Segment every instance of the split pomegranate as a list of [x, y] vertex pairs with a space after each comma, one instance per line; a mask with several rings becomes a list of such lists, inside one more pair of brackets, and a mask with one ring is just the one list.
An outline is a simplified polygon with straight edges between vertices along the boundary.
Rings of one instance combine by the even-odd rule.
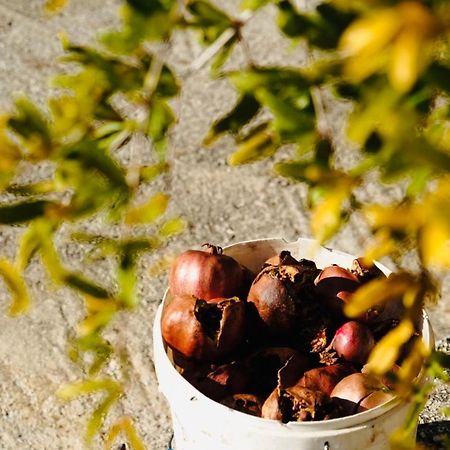
[[163, 313], [161, 323], [162, 335], [166, 343], [185, 357], [203, 361], [212, 361], [217, 360], [235, 350], [243, 338], [245, 326], [245, 305], [239, 298], [235, 297], [228, 299], [220, 298], [207, 301], [199, 299], [193, 296], [176, 296], [166, 307]]

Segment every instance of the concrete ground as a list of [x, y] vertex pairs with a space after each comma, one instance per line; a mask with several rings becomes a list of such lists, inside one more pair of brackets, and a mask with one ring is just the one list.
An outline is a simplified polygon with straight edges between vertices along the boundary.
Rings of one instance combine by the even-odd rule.
[[[187, 75], [185, 69], [201, 51], [193, 36], [177, 36], [170, 58], [173, 67], [185, 76], [182, 96], [174, 104], [180, 120], [173, 132], [170, 147], [173, 158], [172, 175], [163, 182], [173, 197], [171, 212], [183, 215], [190, 223], [189, 230], [170, 244], [168, 252], [174, 254], [207, 241], [225, 245], [243, 240], [274, 236], [291, 240], [310, 234], [304, 209], [305, 189], [274, 176], [267, 162], [239, 168], [229, 168], [225, 161], [232, 148], [232, 141], [226, 137], [211, 149], [201, 148], [201, 141], [211, 120], [232, 105], [235, 95], [225, 80], [210, 80], [207, 68]], [[72, 293], [49, 286], [42, 268], [35, 261], [26, 274], [36, 303], [28, 315], [15, 319], [6, 316], [7, 293], [3, 285], [0, 290], [0, 450], [31, 450], [82, 449], [84, 425], [98, 398], [88, 397], [68, 403], [59, 402], [53, 394], [62, 383], [81, 379], [82, 373], [66, 356], [66, 334], [82, 317], [81, 302]], [[9, 108], [14, 94], [23, 92], [42, 104], [51, 91], [47, 78], [59, 68], [55, 58], [62, 53], [56, 33], [64, 29], [75, 42], [90, 42], [101, 28], [115, 23], [118, 0], [72, 0], [69, 7], [58, 16], [50, 19], [42, 15], [42, 0], [0, 0], [0, 108]], [[149, 449], [160, 450], [165, 448], [172, 432], [167, 405], [158, 392], [152, 357], [151, 322], [166, 285], [166, 277], [150, 277], [143, 266], [140, 278], [141, 303], [136, 313], [122, 317], [110, 331], [110, 336], [130, 355], [131, 367], [126, 395], [113, 414], [129, 414], [134, 417]], [[255, 16], [246, 28], [254, 59], [265, 64], [304, 62], [306, 55], [302, 49], [290, 50], [277, 33], [270, 10]], [[442, 386], [431, 396], [418, 435], [431, 446], [436, 435], [449, 431], [448, 424], [439, 413], [441, 407], [450, 405], [450, 390]], [[359, 253], [368, 234], [364, 226], [355, 216], [346, 228], [331, 242], [332, 246], [354, 254]], [[437, 339], [448, 349], [450, 306], [450, 285], [448, 277], [443, 286], [443, 300], [430, 313]], [[339, 140], [343, 158], [351, 158], [352, 154], [343, 138], [343, 118], [347, 106], [329, 108], [328, 120]], [[12, 258], [22, 229], [1, 227], [0, 233], [1, 254]], [[82, 267], [86, 249], [60, 242], [60, 252], [75, 267]], [[378, 187], [369, 183], [361, 193], [383, 201], [397, 197], [398, 187]], [[94, 276], [109, 279], [109, 262], [101, 262], [87, 269]], [[47, 168], [43, 167], [25, 175], [31, 178], [45, 176]], [[237, 50], [230, 65], [239, 65], [243, 55]], [[220, 3], [233, 10], [238, 2], [227, 0]], [[101, 226], [94, 221], [89, 226], [94, 233]], [[117, 367], [112, 363], [108, 370], [116, 373]], [[150, 265], [153, 258], [147, 258], [144, 265]]]

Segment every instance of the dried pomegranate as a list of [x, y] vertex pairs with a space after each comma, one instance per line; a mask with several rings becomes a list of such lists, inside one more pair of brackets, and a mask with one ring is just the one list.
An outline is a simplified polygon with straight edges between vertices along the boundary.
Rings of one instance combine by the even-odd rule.
[[235, 394], [231, 396], [226, 398], [221, 401], [222, 404], [238, 411], [255, 416], [261, 417], [261, 411], [263, 402], [260, 397], [252, 394]]
[[221, 365], [212, 369], [206, 370], [189, 370], [183, 371], [183, 376], [195, 387], [206, 396], [214, 400], [218, 401], [228, 396], [245, 391], [248, 383], [248, 374], [244, 364], [237, 362], [230, 363]]
[[289, 265], [267, 266], [257, 275], [250, 289], [247, 300], [254, 305], [260, 318], [270, 332], [276, 335], [289, 335], [294, 331], [302, 317], [307, 317], [311, 301], [313, 281], [318, 272], [316, 268], [299, 262], [299, 265]]
[[279, 420], [285, 423], [292, 421], [310, 421], [325, 420], [339, 416], [339, 405], [328, 396], [322, 392], [313, 390], [297, 385], [284, 389], [275, 389], [265, 402], [262, 408], [262, 417], [269, 419]]

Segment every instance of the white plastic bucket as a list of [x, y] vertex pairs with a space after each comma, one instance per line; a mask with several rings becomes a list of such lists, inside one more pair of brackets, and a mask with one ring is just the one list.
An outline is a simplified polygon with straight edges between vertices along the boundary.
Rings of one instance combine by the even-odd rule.
[[[162, 338], [160, 325], [162, 309], [167, 296], [167, 292], [156, 314], [153, 331], [154, 337], [154, 361], [160, 389], [170, 405], [173, 423], [175, 446], [175, 450], [340, 450], [387, 450], [389, 446], [389, 437], [405, 420], [409, 406], [395, 398], [388, 402], [373, 409], [347, 417], [317, 422], [291, 422], [286, 424], [276, 421], [259, 418], [236, 411], [211, 400], [196, 389], [179, 374], [173, 365]], [[335, 263], [344, 267], [350, 267], [355, 256], [318, 246], [315, 240], [300, 238], [297, 242], [289, 243], [281, 239], [267, 239], [243, 242], [224, 249], [224, 253], [234, 257], [242, 264], [257, 272], [265, 260], [283, 250], [289, 250], [294, 257], [313, 259], [319, 268]], [[433, 332], [425, 312], [422, 331], [423, 340], [430, 348], [434, 346]], [[389, 274], [389, 270], [384, 266], [377, 264], [384, 273]]]

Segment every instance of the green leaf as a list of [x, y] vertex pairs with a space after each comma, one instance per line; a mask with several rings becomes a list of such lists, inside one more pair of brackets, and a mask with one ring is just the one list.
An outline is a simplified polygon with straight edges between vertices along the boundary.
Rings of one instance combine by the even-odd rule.
[[198, 29], [201, 33], [203, 43], [207, 45], [211, 44], [227, 29], [232, 27], [233, 21], [226, 13], [219, 9], [209, 2], [204, 0], [196, 0], [189, 2], [187, 7], [189, 12], [192, 16], [188, 22], [189, 25]]
[[253, 95], [256, 89], [263, 87], [274, 94], [280, 94], [283, 98], [303, 96], [305, 92], [310, 86], [310, 81], [298, 70], [286, 68], [255, 68], [247, 70], [232, 72], [228, 75], [230, 80], [241, 93], [246, 93]]
[[148, 120], [147, 134], [152, 138], [157, 152], [162, 156], [164, 153], [167, 141], [167, 132], [176, 121], [176, 117], [168, 103], [158, 98], [154, 97], [151, 102]]
[[19, 270], [23, 272], [27, 267], [31, 259], [34, 255], [39, 250], [41, 241], [35, 221], [29, 225], [27, 229], [23, 234], [20, 239], [19, 246], [16, 259], [16, 264]]
[[161, 70], [159, 79], [155, 91], [160, 97], [169, 98], [178, 95], [180, 89], [180, 85], [172, 70], [165, 64], [164, 64]]
[[303, 14], [298, 12], [290, 1], [285, 0], [278, 3], [279, 10], [278, 23], [279, 28], [288, 36], [292, 38], [306, 38], [309, 44], [324, 49], [336, 49], [341, 35], [346, 28], [356, 18], [355, 14], [335, 7], [329, 3], [320, 4], [314, 11]]
[[259, 9], [264, 6], [271, 2], [271, 0], [243, 0], [241, 3], [241, 9], [246, 9], [255, 10]]
[[259, 103], [252, 94], [243, 94], [237, 102], [233, 109], [223, 117], [214, 122], [208, 134], [204, 140], [204, 145], [209, 145], [215, 141], [220, 135], [226, 132], [230, 132], [234, 134], [239, 132], [241, 128], [253, 118], [257, 114], [260, 109], [260, 105]]
[[62, 278], [62, 282], [75, 289], [85, 294], [98, 298], [110, 298], [111, 296], [109, 292], [104, 288], [100, 286], [94, 282], [88, 279], [81, 274], [73, 272], [67, 272]]
[[129, 210], [126, 215], [125, 220], [126, 224], [148, 224], [153, 222], [166, 212], [170, 197], [166, 194], [159, 192], [152, 196], [146, 203], [142, 205]]
[[124, 249], [119, 262], [117, 277], [119, 288], [119, 298], [126, 308], [132, 308], [136, 306], [138, 302], [136, 294], [137, 268], [136, 252]]
[[83, 141], [64, 150], [62, 156], [69, 161], [76, 161], [82, 165], [85, 169], [97, 171], [103, 175], [116, 187], [123, 190], [128, 191], [128, 186], [123, 168], [104, 150], [99, 147], [97, 142], [91, 141]]
[[295, 141], [306, 133], [313, 131], [315, 128], [315, 119], [314, 110], [311, 98], [308, 93], [305, 97], [305, 108], [303, 105], [299, 108], [288, 101], [283, 100], [278, 96], [264, 90], [259, 90], [256, 96], [259, 101], [270, 109], [274, 116], [273, 127], [279, 134], [282, 139], [288, 141]]
[[0, 257], [0, 276], [2, 276], [12, 295], [12, 300], [9, 312], [12, 316], [24, 313], [28, 310], [30, 304], [30, 300], [27, 288], [23, 279], [20, 275], [18, 269], [6, 259]]
[[47, 200], [28, 200], [24, 201], [3, 205], [0, 206], [0, 224], [14, 224], [26, 222], [36, 218], [44, 216], [49, 207], [56, 204]]
[[10, 117], [8, 124], [17, 134], [21, 136], [24, 142], [32, 156], [38, 159], [46, 157], [52, 152], [52, 142], [51, 133], [48, 122], [43, 113], [30, 101], [24, 97], [22, 97], [16, 100], [16, 113]]
[[166, 5], [171, 8], [161, 7], [162, 3], [158, 2], [153, 10], [152, 1], [147, 2], [152, 10], [149, 14], [142, 12], [128, 4], [121, 7], [122, 27], [117, 31], [109, 31], [101, 35], [99, 40], [110, 52], [118, 54], [133, 54], [142, 55], [142, 45], [145, 40], [162, 40], [168, 38], [178, 18], [176, 1], [171, 0], [167, 0]]
[[211, 64], [211, 72], [213, 76], [219, 76], [219, 71], [226, 62], [230, 56], [238, 40], [237, 34], [234, 34], [222, 47], [215, 56]]
[[176, 0], [126, 0], [126, 3], [140, 13], [145, 15], [149, 15], [153, 14], [158, 11], [169, 11], [172, 6], [176, 4]]

